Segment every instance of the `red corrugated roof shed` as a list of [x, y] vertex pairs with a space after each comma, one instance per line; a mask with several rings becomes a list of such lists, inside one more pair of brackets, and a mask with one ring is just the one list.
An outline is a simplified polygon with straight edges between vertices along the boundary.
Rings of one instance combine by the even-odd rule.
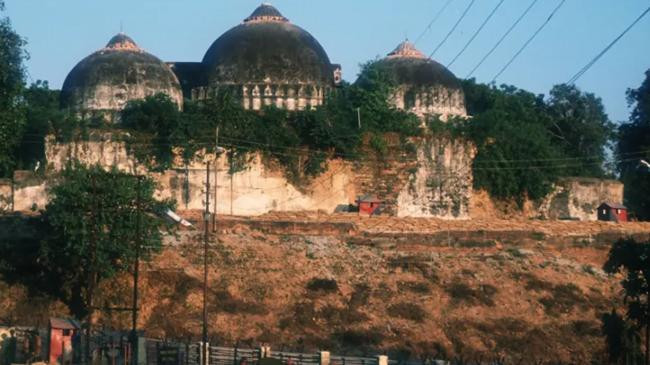
[[50, 324], [51, 328], [62, 329], [79, 329], [80, 327], [80, 323], [75, 320], [70, 319], [54, 318], [50, 318]]
[[381, 203], [382, 201], [374, 195], [367, 194], [359, 197], [358, 198], [357, 202], [362, 203], [360, 202], [369, 203]]
[[602, 205], [598, 208], [605, 206], [614, 209], [627, 209], [627, 207], [622, 204], [605, 202], [601, 204]]

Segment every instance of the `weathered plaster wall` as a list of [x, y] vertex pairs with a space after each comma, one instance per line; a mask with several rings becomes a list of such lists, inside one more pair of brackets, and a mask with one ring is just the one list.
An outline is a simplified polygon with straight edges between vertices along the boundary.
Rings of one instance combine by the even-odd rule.
[[444, 121], [450, 116], [466, 116], [465, 101], [464, 95], [461, 90], [457, 90], [446, 88], [442, 86], [431, 87], [427, 87], [408, 85], [400, 85], [393, 94], [391, 100], [392, 104], [397, 108], [411, 112], [420, 117], [427, 115], [440, 115]]
[[[249, 110], [260, 110], [266, 106], [274, 106], [280, 109], [295, 110], [303, 110], [307, 108], [315, 108], [323, 104], [324, 99], [330, 91], [330, 88], [310, 84], [299, 85], [260, 83], [261, 84], [229, 85], [240, 89], [240, 96], [242, 100], [242, 108]], [[216, 88], [204, 87], [199, 87], [192, 89], [191, 96], [193, 100], [203, 100], [212, 98], [220, 92], [224, 85]]]
[[182, 93], [180, 89], [170, 88], [163, 89], [160, 85], [153, 83], [144, 83], [135, 87], [126, 83], [122, 84], [99, 84], [93, 87], [82, 90], [79, 89], [74, 91], [73, 98], [79, 102], [75, 105], [75, 109], [83, 112], [104, 111], [119, 111], [123, 109], [130, 100], [140, 100], [160, 93], [164, 93], [179, 106], [183, 105]]
[[[341, 161], [330, 161], [327, 171], [300, 190], [286, 180], [281, 171], [266, 167], [259, 155], [254, 157], [245, 170], [229, 175], [229, 165], [225, 155], [218, 160], [216, 172], [211, 166], [210, 181], [211, 185], [210, 194], [211, 205], [210, 210], [214, 212], [215, 193], [214, 189], [215, 178], [217, 182], [216, 200], [217, 204], [217, 213], [250, 216], [258, 215], [273, 211], [289, 211], [322, 210], [332, 213], [338, 204], [348, 204], [354, 200], [356, 191], [350, 165]], [[155, 176], [161, 187], [159, 193], [161, 197], [176, 199], [179, 209], [204, 209], [206, 173], [205, 164], [194, 163], [185, 169], [181, 168], [164, 172]]]
[[47, 203], [48, 199], [46, 191], [46, 181], [44, 177], [32, 171], [15, 171], [12, 183], [14, 187], [9, 186], [10, 195], [3, 197], [3, 200], [10, 202], [13, 206], [13, 211], [36, 211], [44, 208]]
[[[351, 165], [339, 160], [330, 161], [327, 171], [300, 190], [288, 182], [280, 170], [271, 169], [263, 163], [260, 156], [255, 156], [243, 171], [230, 174], [227, 158], [223, 155], [217, 162], [217, 170], [212, 163], [210, 178], [211, 182], [210, 196], [212, 212], [214, 211], [215, 193], [214, 188], [215, 178], [217, 182], [216, 198], [218, 213], [241, 215], [258, 215], [273, 211], [323, 210], [331, 212], [340, 204], [348, 204], [354, 201], [356, 192]], [[51, 138], [47, 140], [46, 149], [49, 170], [60, 171], [68, 161], [77, 160], [85, 164], [99, 164], [106, 167], [115, 167], [121, 171], [145, 173], [144, 167], [138, 164], [129, 154], [125, 143], [113, 140], [108, 136], [100, 140], [66, 143], [57, 143]], [[149, 174], [159, 183], [158, 196], [176, 199], [179, 209], [204, 209], [206, 173], [206, 166], [199, 157], [196, 162], [160, 173]]]
[[464, 141], [445, 138], [432, 138], [418, 148], [417, 155], [417, 170], [410, 174], [408, 183], [402, 189], [397, 200], [397, 215], [401, 217], [439, 217], [449, 219], [469, 219], [469, 204], [472, 193], [472, 184], [473, 180], [471, 166], [475, 151], [473, 146]]
[[507, 201], [492, 199], [485, 190], [474, 191], [470, 203], [470, 215], [472, 219], [536, 219], [540, 218], [552, 220], [570, 220], [593, 221], [597, 220], [597, 207], [604, 202], [622, 204], [624, 185], [618, 181], [590, 178], [574, 178], [564, 178], [557, 182], [552, 192], [540, 202], [527, 201], [521, 206], [513, 200]]
[[[94, 134], [89, 141], [76, 141], [65, 143], [57, 143], [53, 136], [48, 136], [45, 145], [45, 152], [48, 163], [48, 169], [59, 171], [63, 169], [67, 163], [76, 160], [84, 164], [99, 164], [106, 167], [115, 167], [120, 170], [132, 173], [136, 172], [138, 166], [134, 158], [129, 155], [125, 142], [114, 140], [111, 134], [106, 134], [98, 135]], [[137, 172], [143, 172], [144, 168], [140, 167]]]
[[590, 178], [567, 178], [559, 181], [556, 186], [553, 192], [546, 197], [538, 209], [539, 215], [549, 219], [577, 219], [587, 221], [592, 221], [597, 220], [597, 208], [602, 202], [616, 203], [621, 204], [623, 201], [623, 194], [624, 186], [621, 182], [613, 180], [606, 180]]
[[12, 186], [13, 184], [11, 179], [0, 179], [0, 212], [7, 212], [13, 210], [12, 203]]
[[[307, 211], [322, 210], [331, 214], [337, 206], [353, 203], [358, 195], [374, 194], [384, 201], [383, 213], [405, 217], [436, 217], [448, 219], [465, 219], [476, 217], [476, 212], [470, 212], [470, 204], [475, 208], [477, 196], [472, 190], [471, 162], [475, 152], [473, 147], [461, 141], [444, 138], [430, 138], [418, 141], [415, 156], [401, 156], [383, 161], [354, 163], [338, 160], [329, 161], [326, 171], [308, 184], [299, 188], [288, 182], [280, 169], [270, 167], [257, 156], [248, 164], [246, 170], [230, 175], [227, 159], [223, 155], [217, 162], [217, 169], [211, 168], [210, 210], [214, 212], [215, 197], [217, 213], [253, 216], [275, 211]], [[596, 220], [596, 206], [603, 202], [622, 203], [623, 185], [615, 181], [592, 179], [565, 179], [558, 184], [554, 192], [539, 205], [530, 207], [524, 216], [552, 219], [567, 219]], [[75, 159], [85, 164], [99, 164], [129, 172], [147, 173], [129, 154], [125, 143], [106, 137], [93, 136], [93, 141], [76, 142], [61, 144], [50, 138], [46, 142], [46, 152], [48, 161], [47, 176], [62, 169], [68, 161]], [[204, 210], [206, 169], [200, 156], [196, 162], [160, 173], [149, 173], [159, 184], [158, 196], [175, 199], [180, 210]], [[0, 180], [0, 210], [8, 210], [25, 211], [44, 208], [47, 202], [47, 179], [30, 171], [17, 171], [13, 180]], [[484, 216], [498, 216], [497, 205], [491, 204], [484, 209]], [[215, 177], [217, 182], [216, 195], [214, 189]]]

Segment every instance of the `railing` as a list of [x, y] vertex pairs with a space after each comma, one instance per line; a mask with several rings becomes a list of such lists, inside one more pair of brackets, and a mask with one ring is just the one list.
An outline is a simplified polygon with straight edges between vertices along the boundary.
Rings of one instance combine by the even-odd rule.
[[321, 358], [320, 354], [312, 354], [300, 353], [281, 351], [274, 351], [271, 353], [271, 357], [281, 360], [284, 364], [303, 365], [319, 365], [321, 362]]
[[[317, 353], [305, 353], [286, 351], [275, 351], [268, 347], [262, 347], [253, 349], [249, 348], [214, 346], [208, 346], [208, 365], [240, 365], [245, 358], [247, 365], [257, 365], [260, 359], [268, 357], [280, 360], [284, 365], [450, 365], [450, 362], [432, 360], [426, 361], [409, 361], [389, 359], [385, 356], [367, 357], [361, 357], [333, 355], [325, 351]], [[201, 342], [173, 342], [150, 339], [146, 339], [146, 365], [166, 365], [158, 363], [158, 351], [163, 347], [168, 348], [178, 348], [178, 365], [201, 365]]]
[[362, 357], [337, 356], [336, 356], [330, 356], [330, 364], [333, 365], [378, 365], [378, 358]]
[[256, 362], [260, 359], [261, 355], [260, 349], [248, 349], [235, 347], [234, 348], [214, 346], [210, 346], [209, 351], [209, 355], [210, 365], [238, 365], [244, 357], [249, 365]]
[[201, 345], [197, 343], [193, 343], [191, 344], [186, 344], [185, 346], [186, 350], [185, 354], [185, 362], [181, 362], [181, 364], [186, 365], [200, 365], [201, 356], [200, 355], [201, 349]]

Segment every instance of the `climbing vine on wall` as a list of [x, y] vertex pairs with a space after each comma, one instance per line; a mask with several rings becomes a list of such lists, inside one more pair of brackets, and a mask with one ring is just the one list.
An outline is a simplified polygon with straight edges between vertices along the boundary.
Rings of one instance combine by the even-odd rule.
[[[155, 170], [163, 170], [171, 167], [175, 156], [179, 155], [188, 161], [200, 150], [215, 151], [215, 132], [218, 127], [220, 146], [227, 149], [232, 168], [235, 172], [245, 167], [253, 152], [260, 152], [266, 160], [271, 160], [283, 167], [286, 176], [294, 183], [323, 173], [328, 158], [359, 159], [364, 135], [369, 135], [370, 146], [376, 154], [385, 154], [387, 149], [383, 134], [389, 132], [398, 132], [402, 137], [420, 135], [419, 120], [413, 115], [393, 108], [387, 101], [392, 84], [378, 72], [369, 72], [366, 82], [358, 85], [345, 85], [331, 92], [323, 107], [299, 111], [288, 111], [270, 106], [258, 111], [245, 110], [230, 89], [223, 89], [215, 98], [202, 102], [187, 102], [182, 112], [164, 93], [129, 103], [122, 113], [122, 128], [128, 131], [127, 145], [137, 159]], [[373, 70], [374, 62], [363, 66], [367, 70]]]

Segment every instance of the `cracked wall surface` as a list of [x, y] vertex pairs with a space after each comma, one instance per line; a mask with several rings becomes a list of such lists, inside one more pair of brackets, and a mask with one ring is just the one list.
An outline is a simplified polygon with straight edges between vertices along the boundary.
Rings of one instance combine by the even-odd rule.
[[449, 219], [469, 219], [469, 204], [472, 193], [472, 187], [473, 177], [471, 168], [475, 150], [472, 145], [464, 141], [441, 138], [432, 138], [418, 148], [417, 155], [418, 164], [416, 170], [410, 173], [408, 182], [399, 193], [397, 215], [401, 217], [437, 217]]

